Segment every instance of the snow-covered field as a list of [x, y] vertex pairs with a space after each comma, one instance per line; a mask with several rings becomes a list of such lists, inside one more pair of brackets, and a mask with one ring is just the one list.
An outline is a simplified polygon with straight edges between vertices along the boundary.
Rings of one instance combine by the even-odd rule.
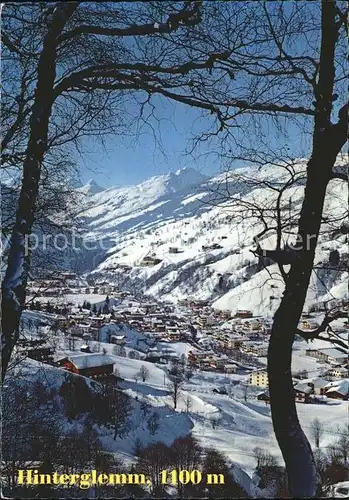
[[[118, 371], [123, 380], [121, 386], [126, 393], [134, 399], [135, 405], [132, 417], [132, 430], [125, 437], [114, 440], [110, 434], [102, 436], [103, 444], [107, 450], [122, 454], [129, 462], [133, 460], [133, 447], [138, 437], [144, 444], [151, 442], [160, 441], [171, 444], [176, 437], [185, 436], [191, 431], [203, 446], [212, 447], [222, 452], [251, 476], [256, 465], [254, 448], [259, 447], [268, 451], [276, 456], [282, 465], [280, 452], [273, 431], [269, 405], [255, 399], [261, 389], [249, 387], [246, 400], [240, 383], [247, 379], [242, 375], [226, 375], [207, 372], [196, 372], [190, 381], [185, 382], [178, 404], [177, 410], [173, 411], [173, 403], [169, 394], [166, 367], [143, 361], [114, 356], [108, 353], [114, 360]], [[311, 442], [312, 436], [310, 431], [311, 423], [316, 416], [324, 426], [324, 435], [321, 442], [321, 447], [325, 448], [332, 443], [339, 431], [348, 421], [348, 402], [332, 401], [326, 405], [308, 405], [300, 403], [297, 406], [300, 422]], [[32, 378], [37, 373], [48, 385], [59, 387], [64, 377], [64, 370], [50, 367], [30, 360], [26, 369]], [[160, 415], [160, 428], [154, 436], [150, 435], [140, 411], [139, 404], [142, 400], [147, 403]], [[135, 375], [143, 364], [150, 371], [146, 382], [135, 381]], [[215, 394], [212, 390], [223, 387], [227, 390], [228, 395]], [[190, 400], [190, 405], [187, 409], [188, 396]]]

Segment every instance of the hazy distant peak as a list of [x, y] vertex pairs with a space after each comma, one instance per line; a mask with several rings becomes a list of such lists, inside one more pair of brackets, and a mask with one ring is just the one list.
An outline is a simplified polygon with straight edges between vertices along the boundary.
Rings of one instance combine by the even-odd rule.
[[104, 191], [104, 188], [100, 187], [93, 179], [90, 179], [86, 184], [78, 188], [77, 191], [87, 195], [93, 195], [98, 193]]
[[194, 186], [200, 184], [208, 178], [196, 170], [189, 167], [179, 169], [173, 173], [173, 172], [168, 175], [168, 187], [173, 191], [178, 191], [190, 186]]

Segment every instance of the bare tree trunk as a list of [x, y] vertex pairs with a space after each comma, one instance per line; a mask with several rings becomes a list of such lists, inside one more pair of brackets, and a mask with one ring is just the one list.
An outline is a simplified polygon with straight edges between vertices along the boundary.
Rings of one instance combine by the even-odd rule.
[[272, 417], [275, 434], [285, 461], [288, 479], [290, 497], [313, 497], [316, 493], [318, 481], [314, 460], [310, 445], [299, 423], [296, 409], [291, 372], [292, 346], [304, 304], [313, 266], [316, 246], [320, 228], [326, 189], [332, 175], [332, 170], [338, 154], [346, 141], [346, 108], [341, 109], [339, 123], [331, 125], [332, 97], [335, 70], [334, 53], [338, 34], [336, 22], [336, 2], [322, 1], [322, 33], [319, 80], [316, 89], [316, 112], [312, 155], [308, 163], [306, 184], [303, 203], [298, 226], [298, 246], [297, 257], [289, 272], [283, 297], [274, 318], [268, 353], [268, 370]]
[[11, 238], [11, 243], [6, 272], [2, 285], [2, 381], [4, 378], [11, 354], [19, 334], [19, 323], [26, 296], [26, 289], [30, 260], [30, 255], [26, 248], [28, 237], [31, 233], [35, 215], [35, 208], [40, 179], [42, 163], [47, 146], [48, 128], [54, 100], [54, 83], [56, 75], [57, 44], [56, 39], [77, 7], [77, 2], [58, 3], [52, 12], [48, 27], [48, 31], [43, 41], [43, 46], [38, 65], [37, 83], [30, 121], [30, 132], [25, 160], [23, 166], [23, 177], [16, 215], [16, 219]]

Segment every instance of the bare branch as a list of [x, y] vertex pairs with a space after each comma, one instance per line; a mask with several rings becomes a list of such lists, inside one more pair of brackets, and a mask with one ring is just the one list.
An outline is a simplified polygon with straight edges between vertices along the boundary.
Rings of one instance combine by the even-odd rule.
[[[201, 21], [200, 10], [203, 1], [198, 0], [193, 2], [189, 1], [186, 2], [186, 6], [178, 12], [170, 13], [166, 21], [161, 23], [156, 22], [140, 25], [134, 25], [123, 28], [108, 28], [103, 26], [93, 25], [81, 25], [70, 31], [63, 33], [58, 39], [58, 43], [71, 39], [79, 35], [84, 34], [98, 35], [118, 37], [139, 36], [145, 36], [170, 33], [176, 31], [184, 25], [187, 26], [192, 26], [197, 24]], [[190, 5], [193, 9], [189, 9]]]
[[[348, 313], [343, 310], [337, 310], [332, 311], [328, 312], [324, 318], [320, 326], [314, 330], [308, 331], [297, 329], [297, 334], [306, 340], [312, 340], [317, 338], [323, 340], [336, 344], [346, 349], [348, 348], [348, 344], [347, 344], [342, 340], [335, 336], [333, 331], [331, 335], [331, 330], [328, 330], [331, 323], [336, 320], [342, 318], [346, 319], [348, 317]], [[328, 337], [319, 336], [321, 333], [327, 331]]]

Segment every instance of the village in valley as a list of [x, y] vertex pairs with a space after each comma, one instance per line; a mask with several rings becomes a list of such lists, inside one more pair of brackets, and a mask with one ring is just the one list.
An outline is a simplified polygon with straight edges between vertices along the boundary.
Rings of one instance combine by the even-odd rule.
[[[266, 368], [268, 342], [272, 324], [271, 317], [255, 316], [251, 310], [215, 310], [207, 301], [188, 298], [180, 301], [176, 306], [170, 303], [162, 303], [143, 296], [135, 298], [128, 292], [118, 290], [117, 286], [102, 281], [92, 286], [81, 286], [81, 281], [75, 273], [62, 273], [63, 282], [57, 279], [58, 287], [43, 291], [42, 295], [29, 301], [28, 313], [23, 322], [31, 333], [30, 339], [26, 338], [21, 347], [29, 358], [64, 366], [58, 353], [63, 350], [71, 353], [65, 358], [73, 363], [74, 356], [78, 356], [80, 364], [83, 359], [89, 359], [91, 353], [111, 354], [158, 364], [179, 363], [184, 364], [192, 371], [205, 371], [226, 374], [243, 374], [247, 385], [265, 390], [256, 398], [268, 401], [268, 378]], [[326, 398], [348, 400], [348, 360], [344, 351], [322, 341], [307, 342], [299, 337], [295, 353], [295, 365], [293, 373], [296, 400], [304, 403], [325, 402]], [[303, 314], [300, 325], [306, 332], [318, 328], [321, 312], [318, 307], [313, 313], [309, 312]], [[103, 356], [93, 356], [97, 364], [88, 376], [101, 375], [110, 371], [110, 365], [103, 362]], [[338, 320], [335, 332], [345, 340], [348, 324], [347, 320]], [[348, 309], [348, 301], [340, 301], [338, 307]], [[60, 290], [72, 300], [61, 300]], [[46, 340], [40, 340], [40, 330], [48, 332], [44, 336]], [[53, 339], [56, 350], [49, 344]], [[34, 327], [38, 335], [33, 336]], [[34, 315], [38, 320], [30, 319]], [[45, 319], [40, 319], [42, 312]]]
[[[20, 392], [22, 379], [38, 387], [37, 396], [46, 394], [44, 408], [56, 408], [53, 418], [68, 434], [74, 426], [71, 439], [95, 432], [104, 452], [131, 468], [157, 450], [163, 462], [163, 452], [172, 456], [172, 446], [199, 446], [204, 450], [215, 450], [226, 463], [235, 488], [244, 490], [235, 493], [252, 497], [280, 497], [285, 488], [283, 461], [273, 430], [267, 364], [268, 350], [273, 321], [282, 293], [277, 265], [266, 258], [262, 261], [252, 254], [255, 227], [243, 220], [233, 225], [228, 207], [202, 208], [207, 186], [198, 173], [185, 169], [172, 174], [155, 177], [139, 185], [92, 192], [89, 182], [82, 203], [84, 210], [81, 220], [85, 226], [88, 249], [108, 236], [109, 246], [98, 254], [83, 247], [75, 250], [73, 259], [68, 252], [60, 252], [61, 267], [52, 271], [39, 268], [28, 282], [26, 302], [20, 325], [20, 336], [15, 348], [11, 368]], [[308, 439], [325, 460], [327, 488], [329, 493], [346, 479], [347, 412], [349, 379], [346, 343], [348, 326], [347, 271], [347, 226], [343, 223], [340, 231], [330, 231], [318, 247], [315, 264], [317, 270], [313, 274], [293, 345], [291, 375], [298, 417]], [[311, 338], [327, 318], [329, 328], [318, 338]], [[178, 179], [189, 183], [173, 194]], [[329, 198], [337, 214], [335, 189]], [[168, 209], [163, 209], [162, 192], [166, 192]], [[266, 477], [259, 465], [268, 463]], [[269, 200], [270, 192], [255, 194]], [[256, 174], [263, 177], [270, 174], [270, 170]], [[210, 181], [220, 185], [219, 176]]]
[[[220, 449], [245, 470], [252, 474], [254, 461], [254, 447], [265, 443], [275, 449], [275, 441], [271, 432], [267, 367], [268, 342], [272, 324], [271, 318], [255, 315], [251, 310], [216, 310], [206, 301], [188, 298], [175, 304], [160, 301], [141, 295], [134, 296], [102, 280], [89, 285], [74, 273], [65, 272], [57, 282], [54, 294], [46, 291], [47, 283], [32, 282], [29, 287], [28, 308], [23, 314], [22, 333], [16, 352], [17, 357], [27, 358], [32, 367], [51, 366], [55, 373], [72, 373], [97, 381], [113, 379], [120, 389], [137, 401], [141, 399], [152, 405], [168, 408], [173, 418], [173, 404], [176, 413], [185, 414], [193, 434], [206, 444], [213, 444], [219, 435]], [[309, 432], [314, 415], [324, 420], [325, 433], [324, 442], [329, 440], [336, 424], [345, 423], [348, 394], [348, 362], [346, 353], [323, 341], [307, 342], [299, 336], [295, 342], [292, 370], [295, 396], [301, 418]], [[322, 311], [319, 305], [316, 311], [303, 313], [300, 326], [305, 332], [318, 327]], [[339, 338], [347, 336], [347, 320], [335, 320], [333, 328]], [[172, 373], [180, 374], [180, 384], [174, 405], [171, 380]], [[246, 437], [253, 428], [256, 438], [247, 445]], [[160, 440], [160, 430], [153, 436], [147, 435], [146, 441]], [[175, 435], [185, 433], [185, 425], [172, 430]], [[225, 442], [226, 435], [233, 435], [234, 446]], [[129, 449], [121, 441], [114, 450]], [[342, 300], [338, 306], [347, 310], [349, 304]], [[122, 438], [134, 440], [136, 431], [132, 429], [131, 436]]]
[[349, 498], [349, 373], [348, 340], [349, 322], [348, 122], [347, 3], [334, 0], [313, 2], [121, 1], [111, 2], [6, 2], [2, 4], [1, 219], [1, 492], [5, 498]]

